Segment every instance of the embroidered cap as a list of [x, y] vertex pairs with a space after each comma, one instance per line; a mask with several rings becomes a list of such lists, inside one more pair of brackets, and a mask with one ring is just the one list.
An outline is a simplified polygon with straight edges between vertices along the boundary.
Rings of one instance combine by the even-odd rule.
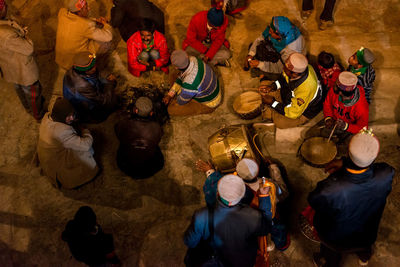
[[293, 72], [298, 73], [303, 73], [306, 69], [308, 65], [308, 61], [306, 57], [302, 54], [298, 53], [294, 53], [290, 55], [285, 64], [288, 69]]
[[336, 83], [339, 89], [346, 92], [352, 92], [356, 88], [357, 82], [357, 76], [351, 72], [347, 71], [344, 71], [339, 74], [339, 75]]
[[217, 186], [219, 195], [223, 202], [229, 206], [233, 206], [239, 203], [239, 202], [243, 197], [245, 193], [245, 185], [242, 179], [239, 177], [235, 175], [230, 174], [222, 177], [219, 181]]
[[87, 51], [83, 52], [81, 52], [75, 55], [73, 59], [73, 68], [79, 71], [87, 71], [91, 69], [95, 66], [96, 62], [96, 55], [91, 53]]
[[189, 65], [189, 61], [188, 54], [183, 50], [175, 50], [171, 55], [171, 63], [179, 69], [184, 69]]
[[378, 155], [380, 148], [379, 142], [376, 136], [372, 132], [372, 130], [368, 130], [365, 128], [351, 138], [349, 146], [349, 156], [353, 163], [358, 166], [362, 168], [367, 167], [375, 160]]
[[259, 167], [257, 163], [252, 159], [245, 158], [241, 160], [240, 160], [237, 165], [236, 168], [237, 173], [239, 177], [246, 181], [250, 181], [257, 177], [257, 176], [259, 172]]

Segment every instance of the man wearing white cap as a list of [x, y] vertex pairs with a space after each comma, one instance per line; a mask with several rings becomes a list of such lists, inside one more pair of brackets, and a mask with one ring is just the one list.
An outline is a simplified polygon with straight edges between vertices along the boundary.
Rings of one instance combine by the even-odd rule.
[[371, 131], [363, 130], [352, 137], [349, 146], [349, 158], [342, 161], [342, 167], [325, 179], [319, 182], [315, 190], [309, 194], [308, 199], [311, 206], [315, 211], [314, 226], [321, 241], [321, 248], [320, 253], [314, 255], [315, 266], [340, 266], [342, 253], [357, 253], [360, 265], [367, 265], [372, 253], [371, 247], [376, 240], [380, 220], [386, 203], [386, 199], [392, 188], [392, 182], [394, 174], [394, 169], [386, 163], [373, 163], [379, 152], [379, 141]]
[[257, 237], [266, 235], [270, 232], [271, 226], [271, 220], [267, 216], [267, 203], [264, 202], [269, 194], [269, 187], [260, 188], [260, 210], [253, 209], [249, 205], [238, 204], [245, 194], [246, 187], [242, 179], [235, 175], [230, 174], [222, 177], [218, 182], [218, 199], [215, 207], [206, 207], [196, 211], [193, 216], [191, 223], [185, 232], [184, 238], [184, 242], [189, 248], [185, 261], [187, 266], [195, 266], [202, 263], [194, 255], [202, 255], [201, 251], [195, 252], [202, 240], [209, 240], [210, 234], [209, 221], [211, 221], [214, 229], [213, 243], [219, 259], [223, 264], [223, 266], [244, 267], [253, 267], [257, 256], [258, 241]]
[[323, 109], [325, 120], [325, 124], [326, 134], [329, 134], [334, 126], [336, 125], [335, 132], [339, 137], [340, 139], [344, 139], [353, 134], [355, 134], [365, 127], [368, 127], [369, 111], [369, 106], [365, 96], [364, 89], [359, 85], [357, 85], [357, 76], [349, 71], [342, 71], [338, 77], [335, 87], [330, 89], [324, 102]]
[[299, 126], [315, 116], [320, 112], [322, 104], [322, 92], [315, 72], [312, 66], [308, 64], [307, 58], [303, 55], [299, 53], [292, 53], [285, 62], [283, 72], [279, 79], [273, 83], [262, 81], [259, 90], [262, 96], [263, 100], [267, 107], [263, 114], [264, 119], [272, 120], [277, 128], [289, 128]]
[[112, 27], [108, 24], [106, 19], [102, 17], [98, 18], [99, 19], [88, 18], [89, 12], [88, 4], [86, 0], [66, 0], [67, 8], [61, 8], [58, 14], [58, 23], [56, 41], [56, 46], [55, 50], [56, 54], [55, 60], [58, 65], [66, 70], [72, 67], [74, 54], [87, 51], [97, 55], [106, 53], [111, 48], [112, 32]]

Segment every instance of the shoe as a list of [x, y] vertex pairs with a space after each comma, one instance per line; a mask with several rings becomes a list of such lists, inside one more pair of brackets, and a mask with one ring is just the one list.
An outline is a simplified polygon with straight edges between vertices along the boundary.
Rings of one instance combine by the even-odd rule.
[[321, 267], [325, 265], [326, 261], [321, 255], [320, 253], [314, 253], [313, 256], [313, 262], [315, 267]]
[[321, 30], [325, 30], [329, 27], [332, 27], [334, 23], [332, 20], [327, 21], [323, 20], [320, 20], [319, 29]]
[[311, 15], [313, 10], [309, 10], [303, 11], [302, 9], [301, 13], [301, 17], [303, 20], [307, 20]]
[[359, 260], [359, 265], [362, 266], [368, 266], [368, 260], [366, 261], [362, 261], [360, 258]]

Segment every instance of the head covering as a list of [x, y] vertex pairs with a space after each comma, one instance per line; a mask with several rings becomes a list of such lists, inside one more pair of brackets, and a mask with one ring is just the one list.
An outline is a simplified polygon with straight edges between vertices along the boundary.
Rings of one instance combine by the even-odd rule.
[[86, 0], [68, 0], [68, 4], [67, 6], [69, 11], [72, 12], [76, 12], [80, 10], [87, 4]]
[[87, 71], [91, 69], [95, 66], [96, 62], [96, 55], [91, 53], [87, 51], [83, 52], [81, 52], [75, 55], [73, 59], [73, 68], [79, 71], [83, 72]]
[[189, 65], [189, 61], [188, 54], [183, 50], [176, 50], [172, 52], [171, 57], [171, 63], [179, 69], [184, 69]]
[[303, 73], [306, 69], [308, 65], [308, 61], [306, 57], [302, 54], [296, 52], [292, 54], [291, 54], [287, 60], [285, 64], [287, 68], [293, 72], [298, 73]]
[[153, 104], [151, 99], [147, 97], [140, 97], [136, 100], [135, 104], [135, 108], [136, 107], [138, 111], [138, 115], [142, 117], [148, 117], [153, 108]]
[[[283, 16], [276, 16], [272, 18], [271, 24], [266, 27], [263, 33], [262, 33], [265, 39], [269, 39], [272, 43], [275, 49], [280, 52], [288, 45], [297, 39], [301, 34], [300, 30], [294, 25], [290, 21], [287, 17]], [[281, 40], [274, 39], [270, 34], [269, 31], [270, 28], [280, 36]]]
[[96, 222], [96, 215], [92, 209], [88, 206], [83, 206], [79, 208], [74, 217], [74, 223], [75, 221], [77, 227], [84, 232], [89, 232], [93, 231], [97, 223]]
[[359, 63], [360, 64], [365, 67], [365, 66], [369, 66], [370, 64], [374, 62], [375, 58], [373, 53], [372, 52], [372, 51], [367, 48], [365, 48], [361, 47], [356, 53], [357, 59]]
[[67, 99], [59, 97], [55, 102], [53, 108], [51, 112], [51, 117], [53, 120], [54, 121], [64, 123], [66, 123], [66, 117], [70, 115], [75, 113], [74, 107], [73, 107]]
[[214, 7], [208, 11], [207, 16], [208, 22], [213, 26], [218, 27], [222, 25], [224, 21], [224, 14], [222, 10]]
[[375, 160], [378, 155], [380, 147], [379, 142], [376, 136], [372, 132], [372, 130], [366, 130], [365, 128], [351, 138], [349, 146], [349, 156], [353, 163], [358, 166], [362, 168], [367, 167]]
[[339, 75], [336, 83], [339, 89], [345, 92], [352, 92], [356, 88], [357, 82], [358, 80], [356, 75], [351, 72], [347, 71], [344, 71], [339, 74]]
[[241, 160], [240, 160], [237, 165], [236, 168], [237, 173], [239, 177], [246, 181], [250, 181], [257, 177], [257, 176], [259, 172], [259, 167], [257, 163], [252, 159], [245, 158]]
[[5, 1], [6, 0], [0, 0], [0, 10], [3, 10], [4, 9], [6, 4]]
[[242, 179], [239, 177], [235, 175], [230, 174], [222, 177], [219, 181], [217, 186], [219, 195], [223, 202], [229, 206], [233, 206], [237, 204], [243, 197], [245, 193], [245, 185]]

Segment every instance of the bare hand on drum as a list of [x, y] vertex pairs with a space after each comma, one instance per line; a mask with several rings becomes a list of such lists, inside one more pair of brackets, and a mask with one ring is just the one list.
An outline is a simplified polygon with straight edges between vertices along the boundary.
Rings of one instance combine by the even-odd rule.
[[269, 95], [262, 95], [262, 99], [263, 103], [267, 104], [268, 105], [272, 105], [272, 104], [275, 100], [275, 98]]
[[331, 118], [328, 118], [325, 122], [325, 127], [329, 129], [333, 128], [333, 127], [335, 124], [335, 120]]
[[270, 186], [265, 186], [267, 187], [260, 187], [259, 190], [260, 195], [268, 195], [270, 191]]
[[214, 166], [208, 161], [206, 162], [200, 159], [198, 159], [196, 163], [196, 169], [200, 171], [205, 173], [206, 172], [209, 170], [214, 169]]
[[249, 63], [251, 68], [256, 68], [257, 66], [258, 68], [259, 62], [258, 60], [251, 60]]
[[341, 159], [334, 159], [325, 166], [325, 172], [331, 174], [342, 168], [343, 164], [343, 160]]
[[261, 85], [260, 85], [258, 89], [260, 94], [263, 95], [265, 95], [272, 91], [273, 91], [273, 89], [271, 85], [267, 85], [263, 84]]

